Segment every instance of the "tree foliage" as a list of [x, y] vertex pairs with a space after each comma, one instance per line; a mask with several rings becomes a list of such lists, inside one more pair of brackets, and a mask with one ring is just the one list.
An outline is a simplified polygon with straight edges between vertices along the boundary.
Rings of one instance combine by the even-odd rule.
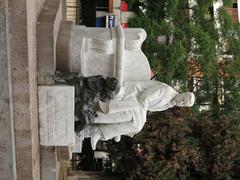
[[[217, 16], [213, 16], [213, 4], [214, 0], [197, 0], [197, 5], [193, 6], [189, 5], [189, 0], [165, 0], [161, 1], [155, 0], [127, 0], [130, 6], [137, 13], [136, 17], [129, 19], [128, 23], [130, 27], [138, 27], [143, 28], [147, 31], [148, 36], [142, 48], [149, 60], [154, 72], [158, 72], [157, 78], [161, 81], [174, 85], [179, 84], [183, 90], [187, 89], [192, 90], [197, 86], [197, 104], [200, 105], [207, 103], [210, 105], [210, 109], [217, 114], [225, 112], [230, 108], [224, 109], [223, 102], [227, 105], [234, 102], [236, 92], [232, 90], [239, 88], [239, 83], [238, 83], [240, 71], [240, 28], [239, 23], [233, 22], [230, 16], [223, 7], [216, 12]], [[169, 37], [173, 37], [173, 42], [165, 44], [160, 44], [157, 40], [160, 35], [165, 35]], [[224, 0], [223, 3], [226, 6], [231, 6], [232, 0]], [[233, 81], [237, 83], [230, 85], [227, 81]], [[189, 61], [192, 61], [196, 66], [190, 65]], [[193, 81], [194, 77], [198, 79], [197, 83]], [[220, 91], [224, 97], [220, 97]], [[222, 102], [218, 99], [222, 98]], [[216, 24], [220, 24], [220, 27]]]

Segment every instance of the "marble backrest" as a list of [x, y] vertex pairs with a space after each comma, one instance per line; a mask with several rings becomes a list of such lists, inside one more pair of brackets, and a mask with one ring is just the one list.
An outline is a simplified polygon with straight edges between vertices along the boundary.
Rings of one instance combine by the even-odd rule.
[[116, 77], [119, 81], [120, 85], [125, 81], [148, 80], [150, 79], [150, 66], [148, 61], [141, 49], [141, 46], [146, 37], [146, 33], [143, 29], [137, 28], [122, 29], [122, 26], [118, 26], [114, 29], [106, 29], [86, 28], [87, 34], [85, 41], [85, 49], [81, 52], [83, 52], [83, 61], [81, 61], [81, 71], [84, 75], [88, 76], [100, 74], [107, 76], [112, 76]]
[[[70, 27], [62, 24], [59, 35], [58, 46], [62, 48], [57, 49], [57, 68], [65, 72], [82, 72], [85, 76], [100, 75], [115, 77], [119, 78], [120, 85], [126, 81], [146, 80], [150, 79], [150, 66], [146, 57], [140, 48], [146, 37], [146, 33], [143, 29], [137, 28], [132, 28], [124, 29], [120, 26], [113, 28], [93, 28], [82, 26], [75, 26]], [[65, 54], [64, 58], [61, 54]]]

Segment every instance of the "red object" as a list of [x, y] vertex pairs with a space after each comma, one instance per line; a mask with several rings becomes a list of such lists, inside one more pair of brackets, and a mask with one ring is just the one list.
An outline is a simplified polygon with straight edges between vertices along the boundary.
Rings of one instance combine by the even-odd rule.
[[128, 28], [128, 24], [126, 23], [122, 23], [122, 28]]
[[121, 5], [121, 9], [123, 12], [127, 11], [128, 7], [128, 4], [124, 1], [122, 1]]

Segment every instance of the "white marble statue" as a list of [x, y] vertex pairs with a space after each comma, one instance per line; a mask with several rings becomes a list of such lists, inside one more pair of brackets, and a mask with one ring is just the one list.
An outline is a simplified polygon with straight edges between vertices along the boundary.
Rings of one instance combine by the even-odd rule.
[[97, 111], [97, 116], [94, 121], [90, 123], [91, 137], [91, 144], [94, 151], [98, 140], [108, 140], [113, 138], [116, 142], [120, 141], [122, 135], [126, 135], [132, 137], [137, 133], [141, 131], [146, 121], [146, 111], [163, 111], [174, 106], [185, 106], [189, 107], [193, 105], [195, 100], [194, 94], [190, 92], [179, 93], [167, 84], [158, 81], [142, 80], [144, 81], [129, 82], [125, 83], [121, 89], [118, 95], [114, 97], [114, 99], [106, 103], [101, 102], [99, 103], [101, 111]]
[[97, 116], [84, 131], [91, 131], [83, 134], [90, 134], [92, 147], [94, 150], [98, 140], [106, 140], [114, 138], [115, 141], [120, 141], [122, 135], [132, 136], [140, 131], [143, 127], [146, 121], [146, 114], [147, 110], [152, 111], [162, 111], [174, 106], [191, 106], [194, 102], [194, 95], [191, 93], [179, 93], [166, 84], [150, 80], [151, 76], [150, 66], [148, 61], [141, 49], [142, 44], [146, 38], [147, 34], [143, 29], [137, 28], [130, 28], [124, 29], [119, 25], [114, 28], [94, 28], [82, 26], [69, 25], [68, 23], [62, 23], [60, 28], [56, 51], [57, 69], [64, 73], [80, 72], [87, 77], [89, 76], [100, 75], [118, 78], [118, 87], [121, 87], [120, 92], [114, 99], [107, 103], [100, 102], [100, 111], [97, 112]]

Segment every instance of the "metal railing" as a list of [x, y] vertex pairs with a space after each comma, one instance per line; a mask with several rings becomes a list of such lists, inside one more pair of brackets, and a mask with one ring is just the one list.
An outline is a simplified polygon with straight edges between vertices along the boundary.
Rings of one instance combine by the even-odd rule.
[[66, 10], [65, 8], [66, 14], [66, 20], [75, 22], [75, 24], [80, 25], [84, 25], [88, 27], [95, 27], [96, 25], [96, 5], [97, 1], [95, 0], [65, 0], [65, 4]]
[[66, 19], [67, 21], [71, 21], [75, 22], [76, 25], [81, 24], [81, 0], [65, 0], [65, 4], [66, 10], [65, 8], [66, 15]]

